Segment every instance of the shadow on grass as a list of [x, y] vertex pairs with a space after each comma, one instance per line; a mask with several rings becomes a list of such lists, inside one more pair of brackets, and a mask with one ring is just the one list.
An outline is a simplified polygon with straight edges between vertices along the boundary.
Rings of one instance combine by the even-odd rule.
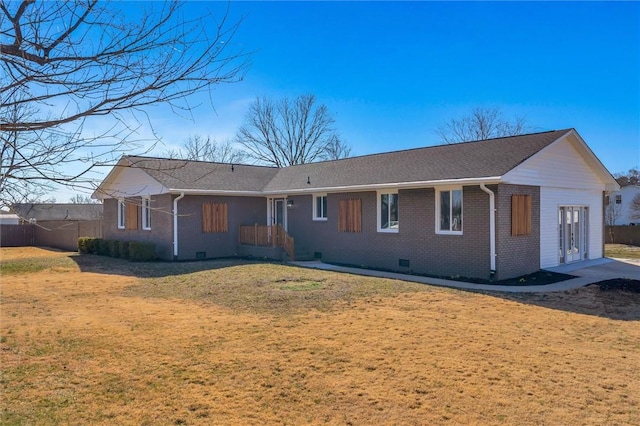
[[[640, 289], [640, 281], [619, 279], [605, 281], [580, 288], [566, 291], [543, 293], [502, 293], [478, 291], [469, 291], [545, 308], [617, 320], [635, 321], [640, 320]], [[68, 257], [73, 260], [83, 272], [89, 272], [127, 276], [139, 278], [167, 278], [204, 271], [219, 270], [236, 266], [275, 263], [258, 260], [239, 259], [235, 258], [182, 262], [152, 262], [138, 263], [96, 255], [73, 255]], [[212, 298], [219, 302], [225, 298], [216, 292], [230, 293], [229, 306], [237, 307], [238, 292], [259, 291], [263, 293], [268, 290], [270, 285], [276, 285], [277, 296], [254, 295], [256, 300], [267, 299], [270, 310], [277, 309], [273, 305], [283, 303], [281, 290], [285, 287], [291, 287], [291, 283], [282, 284], [274, 277], [265, 277], [256, 280], [255, 286], [258, 290], [242, 286], [230, 290], [228, 283], [223, 286], [207, 287], [207, 291], [202, 294], [190, 288], [182, 296], [190, 295], [186, 298], [202, 298], [206, 300]], [[296, 277], [310, 274], [307, 269], [283, 264], [289, 271], [283, 271], [288, 280], [298, 285]], [[357, 294], [361, 292], [350, 290], [345, 293], [336, 288], [331, 291], [338, 293], [330, 298], [335, 302], [340, 294]], [[171, 287], [176, 287], [174, 296], [180, 297], [179, 284], [172, 281]], [[305, 300], [309, 298], [309, 292], [300, 292]], [[287, 304], [300, 302], [297, 297]], [[373, 289], [363, 292], [369, 294]], [[300, 289], [290, 288], [294, 292]], [[403, 292], [397, 287], [395, 291]]]
[[149, 262], [130, 262], [128, 260], [88, 254], [81, 255], [73, 255], [69, 257], [75, 262], [82, 272], [87, 272], [111, 274], [141, 278], [159, 278], [193, 273], [224, 268], [241, 265], [262, 263], [257, 261], [235, 258], [178, 262], [165, 262], [161, 261]]
[[617, 320], [634, 321], [640, 320], [640, 280], [620, 278], [608, 280], [571, 290], [548, 293], [503, 293], [499, 294], [487, 293], [493, 296], [545, 308]]

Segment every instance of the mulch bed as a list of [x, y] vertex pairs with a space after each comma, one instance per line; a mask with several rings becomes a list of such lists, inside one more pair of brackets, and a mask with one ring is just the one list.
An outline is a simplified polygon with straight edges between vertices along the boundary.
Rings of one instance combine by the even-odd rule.
[[601, 291], [621, 291], [635, 293], [640, 293], [640, 280], [622, 278], [613, 279], [607, 280], [592, 284], [598, 286]]

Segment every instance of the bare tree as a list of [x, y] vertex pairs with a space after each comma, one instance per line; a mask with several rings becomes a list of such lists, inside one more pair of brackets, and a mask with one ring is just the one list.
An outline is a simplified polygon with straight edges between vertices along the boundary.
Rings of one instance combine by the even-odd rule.
[[209, 136], [205, 137], [198, 135], [191, 135], [181, 148], [169, 151], [165, 154], [170, 158], [175, 159], [183, 159], [224, 163], [238, 163], [242, 162], [246, 155], [243, 151], [236, 149], [229, 140], [219, 143]]
[[89, 196], [88, 196], [80, 194], [77, 194], [70, 198], [69, 202], [72, 204], [99, 204], [100, 202], [101, 201], [93, 199]]
[[265, 98], [257, 98], [250, 107], [246, 117], [245, 124], [237, 131], [236, 140], [245, 150], [248, 157], [260, 163], [281, 167], [292, 165], [308, 163], [325, 159], [341, 158], [349, 154], [350, 150], [338, 136], [333, 126], [334, 120], [325, 105], [316, 105], [314, 95], [301, 95], [292, 100], [286, 98], [276, 101]]
[[[2, 160], [0, 167], [0, 203], [5, 203], [34, 187], [45, 187], [53, 183], [64, 183], [87, 187], [92, 183], [87, 174], [96, 166], [112, 161], [121, 153], [142, 148], [132, 142], [133, 135], [147, 118], [146, 107], [159, 104], [169, 105], [174, 111], [189, 114], [192, 106], [189, 102], [190, 95], [209, 89], [220, 83], [239, 81], [247, 67], [247, 54], [234, 50], [231, 40], [241, 22], [227, 23], [228, 10], [217, 20], [211, 15], [187, 20], [179, 2], [143, 3], [125, 12], [121, 3], [100, 3], [96, 0], [69, 1], [0, 1], [0, 134], [2, 145]], [[109, 116], [111, 125], [105, 130], [99, 131], [88, 123], [92, 117]]]
[[640, 185], [640, 168], [632, 168], [626, 173], [615, 173], [614, 176], [620, 186], [636, 185]]
[[468, 141], [483, 140], [500, 137], [511, 136], [522, 134], [527, 131], [526, 122], [525, 118], [521, 117], [515, 117], [511, 120], [505, 119], [499, 108], [477, 107], [472, 109], [470, 113], [458, 119], [452, 119], [446, 123], [438, 127], [435, 132], [440, 138], [442, 142], [450, 144]]

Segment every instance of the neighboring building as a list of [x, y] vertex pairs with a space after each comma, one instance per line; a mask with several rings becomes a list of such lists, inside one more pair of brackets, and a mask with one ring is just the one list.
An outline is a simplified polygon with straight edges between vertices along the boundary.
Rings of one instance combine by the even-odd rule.
[[24, 223], [37, 223], [45, 221], [85, 221], [98, 220], [102, 218], [103, 210], [102, 204], [69, 204], [47, 203], [17, 203], [11, 206], [11, 211], [19, 216]]
[[[619, 191], [612, 192], [605, 197], [605, 224], [618, 226], [623, 225], [640, 225], [640, 217], [634, 217], [632, 209], [632, 202], [635, 197], [640, 195], [640, 186], [634, 185], [623, 186]], [[637, 213], [640, 216], [640, 212]]]
[[620, 187], [574, 129], [384, 153], [280, 168], [124, 156], [92, 195], [104, 201], [104, 238], [154, 241], [160, 258], [182, 260], [232, 256], [246, 253], [239, 237], [241, 226], [282, 224], [297, 246], [325, 261], [381, 269], [445, 276], [506, 279], [561, 264], [603, 257], [603, 195]]
[[14, 214], [7, 212], [2, 211], [1, 213], [0, 211], [0, 225], [19, 225], [20, 223], [20, 218], [15, 214]]

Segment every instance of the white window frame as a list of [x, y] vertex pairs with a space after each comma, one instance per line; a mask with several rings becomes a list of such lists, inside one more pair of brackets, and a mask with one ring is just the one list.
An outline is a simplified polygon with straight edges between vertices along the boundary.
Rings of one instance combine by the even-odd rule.
[[[462, 186], [455, 186], [453, 187], [442, 187], [436, 189], [435, 204], [435, 230], [436, 234], [449, 235], [463, 235], [464, 225], [465, 222], [464, 217], [464, 194]], [[450, 192], [450, 210], [452, 207], [452, 199], [453, 191], [461, 191], [461, 208], [462, 226], [460, 231], [444, 230], [440, 230], [441, 208], [441, 192]], [[450, 213], [450, 221], [452, 215]]]
[[[381, 228], [382, 211], [381, 213], [382, 202], [381, 200], [383, 195], [396, 195], [399, 205], [399, 196], [397, 190], [385, 190], [383, 191], [377, 191], [377, 226], [377, 231], [383, 233], [399, 233], [399, 217], [400, 215], [399, 206], [397, 206], [398, 216], [398, 226], [395, 228]], [[390, 208], [388, 213], [390, 216], [391, 210]]]
[[141, 207], [142, 213], [142, 230], [151, 230], [151, 200], [148, 196], [146, 197], [142, 197]]
[[[312, 194], [313, 199], [312, 214], [312, 219], [315, 221], [327, 221], [328, 211], [326, 208], [327, 197], [327, 193], [318, 193], [316, 194]], [[327, 211], [327, 216], [323, 217], [321, 216], [317, 216], [317, 214], [318, 200], [324, 198], [325, 207], [326, 213]]]
[[117, 204], [117, 225], [118, 229], [125, 229], [126, 225], [125, 220], [126, 215], [125, 210], [126, 210], [125, 201], [124, 199], [118, 199]]

